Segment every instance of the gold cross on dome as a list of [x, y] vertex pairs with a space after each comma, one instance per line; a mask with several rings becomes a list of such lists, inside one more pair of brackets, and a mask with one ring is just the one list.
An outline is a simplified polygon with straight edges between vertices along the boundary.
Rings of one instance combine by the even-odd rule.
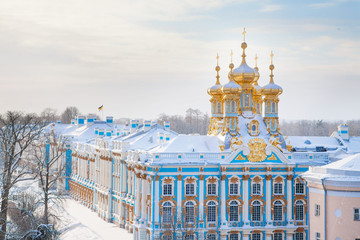
[[246, 33], [245, 28], [244, 26], [243, 35], [243, 40], [245, 43], [245, 37]]
[[230, 54], [231, 58], [231, 64], [233, 61], [233, 53], [232, 49]]
[[257, 60], [258, 58], [256, 53], [255, 58], [255, 65], [257, 68]]
[[217, 59], [217, 65], [219, 65], [219, 61], [218, 60], [219, 60], [219, 56], [217, 52], [216, 60]]
[[271, 52], [271, 56], [270, 54], [271, 58], [271, 64], [273, 64], [273, 57], [274, 55], [272, 50]]

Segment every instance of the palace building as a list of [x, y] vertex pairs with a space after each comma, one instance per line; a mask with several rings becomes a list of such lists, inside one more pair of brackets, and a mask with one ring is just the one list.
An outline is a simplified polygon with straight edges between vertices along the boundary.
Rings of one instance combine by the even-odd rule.
[[324, 165], [360, 151], [360, 140], [356, 137], [349, 137], [347, 126], [343, 125], [331, 137], [286, 137], [281, 134], [279, 122], [279, 97], [283, 92], [274, 75], [273, 53], [271, 53], [269, 70], [270, 78], [262, 80], [264, 86], [259, 85], [260, 78], [259, 69], [248, 65], [246, 55], [245, 32], [242, 47], [242, 58], [238, 68], [230, 60], [228, 80], [220, 81], [218, 63], [215, 69], [217, 73], [215, 85], [209, 88], [211, 111], [211, 117], [208, 135], [184, 135], [173, 132], [170, 128], [170, 123], [160, 125], [151, 121], [132, 120], [128, 126], [114, 124], [112, 118], [102, 121], [80, 117], [71, 125], [53, 124], [52, 128], [72, 140], [63, 158], [69, 166], [64, 177], [64, 184], [60, 186], [66, 188], [72, 196], [97, 213], [100, 217], [132, 232], [135, 240], [173, 240], [177, 239], [194, 240], [300, 240], [309, 239], [309, 191], [302, 176], [312, 166]]

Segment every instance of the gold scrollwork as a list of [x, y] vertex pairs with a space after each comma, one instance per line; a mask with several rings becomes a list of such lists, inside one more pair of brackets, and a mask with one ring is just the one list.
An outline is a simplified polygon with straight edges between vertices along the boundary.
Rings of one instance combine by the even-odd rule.
[[266, 144], [264, 140], [259, 138], [254, 138], [249, 141], [248, 146], [250, 149], [250, 153], [247, 157], [250, 162], [261, 162], [265, 160], [267, 156], [265, 152]]

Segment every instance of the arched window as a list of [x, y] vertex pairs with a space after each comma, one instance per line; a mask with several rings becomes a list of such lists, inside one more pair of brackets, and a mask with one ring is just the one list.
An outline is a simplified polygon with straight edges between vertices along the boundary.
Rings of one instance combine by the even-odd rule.
[[233, 240], [239, 240], [239, 234], [235, 233], [236, 234], [230, 234], [230, 238], [228, 239]]
[[194, 238], [194, 234], [188, 234], [190, 235], [186, 234], [185, 239], [186, 240], [192, 240], [196, 239]]
[[208, 204], [207, 218], [208, 222], [216, 222], [216, 205], [214, 201], [210, 201]]
[[274, 238], [272, 239], [277, 240], [283, 240], [283, 234], [281, 233], [274, 233]]
[[272, 102], [272, 113], [276, 113], [276, 103], [274, 102]]
[[163, 235], [162, 238], [162, 240], [173, 240], [172, 235]]
[[163, 222], [165, 223], [169, 223], [171, 222], [172, 210], [172, 206], [170, 202], [165, 202], [163, 205]]
[[239, 212], [238, 203], [236, 201], [232, 201], [230, 204], [230, 221], [235, 221], [235, 222], [239, 221]]
[[235, 109], [236, 109], [236, 105], [234, 101], [231, 101], [231, 112], [234, 112], [232, 113], [236, 112]]
[[258, 102], [257, 104], [257, 113], [260, 114], [261, 112], [260, 104]]
[[275, 201], [274, 204], [274, 221], [282, 221], [282, 212], [283, 210], [281, 201]]
[[304, 240], [304, 233], [302, 232], [296, 232], [295, 235], [295, 240]]
[[250, 103], [249, 95], [250, 94], [246, 93], [244, 95], [244, 103], [245, 107], [249, 107]]
[[295, 204], [296, 204], [296, 220], [301, 221], [305, 220], [304, 219], [304, 205], [302, 201], [298, 200]]
[[260, 202], [256, 200], [256, 201], [253, 202], [252, 207], [252, 221], [261, 221], [261, 215], [260, 217], [261, 211], [261, 206]]
[[217, 103], [217, 113], [221, 113], [221, 103], [219, 103], [221, 102]]
[[206, 240], [216, 240], [216, 235], [214, 234], [207, 234]]
[[188, 202], [186, 203], [185, 212], [186, 212], [185, 215], [186, 215], [185, 218], [185, 222], [188, 223], [194, 223], [195, 208], [193, 203], [192, 202]]
[[252, 233], [251, 238], [251, 240], [261, 240], [261, 234], [259, 233]]

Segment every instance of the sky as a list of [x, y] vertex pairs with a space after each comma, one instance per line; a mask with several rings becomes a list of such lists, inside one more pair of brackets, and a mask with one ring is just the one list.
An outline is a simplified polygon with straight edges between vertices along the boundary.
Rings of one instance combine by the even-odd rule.
[[258, 65], [260, 74], [259, 85], [266, 85], [269, 81], [270, 51], [274, 51], [274, 81], [284, 89], [279, 105], [279, 118], [288, 120], [307, 119], [343, 120], [360, 119], [360, 1], [335, 0], [331, 1], [304, 0], [298, 1], [206, 0], [103, 0], [64, 0], [60, 1], [42, 0], [5, 0], [0, 2], [0, 113], [10, 110], [40, 113], [46, 107], [55, 108], [60, 114], [68, 106], [77, 106], [82, 113], [97, 113], [99, 106], [104, 105], [104, 116], [156, 119], [161, 113], [184, 115], [187, 108], [194, 108], [210, 113], [210, 106], [207, 88], [215, 84], [216, 53], [219, 57], [221, 84], [228, 83], [230, 51], [234, 51], [234, 63], [237, 67], [241, 61], [241, 47], [243, 27], [246, 27], [247, 63], [253, 67], [255, 54], [259, 56]]

